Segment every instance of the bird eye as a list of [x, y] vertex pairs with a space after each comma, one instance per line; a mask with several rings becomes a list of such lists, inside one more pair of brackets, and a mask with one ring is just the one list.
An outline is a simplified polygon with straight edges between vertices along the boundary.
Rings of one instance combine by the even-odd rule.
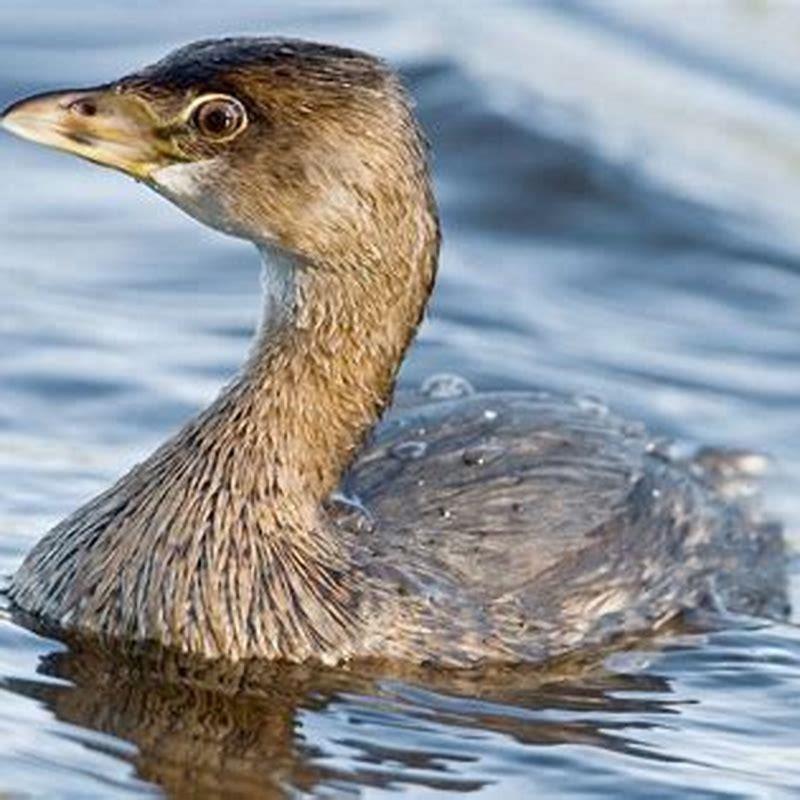
[[69, 104], [68, 110], [78, 116], [90, 117], [96, 115], [98, 110], [96, 105], [93, 101], [86, 99], [79, 99]]
[[233, 98], [219, 96], [202, 100], [194, 106], [191, 116], [192, 122], [199, 132], [209, 138], [219, 140], [229, 139], [238, 133], [245, 127], [247, 120], [245, 109], [239, 101]]

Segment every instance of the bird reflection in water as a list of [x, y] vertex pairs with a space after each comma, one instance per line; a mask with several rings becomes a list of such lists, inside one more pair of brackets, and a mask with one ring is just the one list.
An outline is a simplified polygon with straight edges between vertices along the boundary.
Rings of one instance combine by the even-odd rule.
[[[487, 773], [476, 766], [472, 778], [469, 763], [479, 761], [486, 736], [496, 735], [522, 746], [573, 744], [643, 755], [642, 747], [628, 731], [648, 726], [642, 715], [677, 713], [678, 707], [666, 679], [653, 674], [621, 674], [602, 667], [602, 655], [563, 662], [546, 670], [529, 668], [486, 669], [469, 672], [427, 669], [375, 663], [351, 671], [260, 662], [209, 662], [154, 647], [139, 647], [123, 652], [86, 638], [70, 638], [67, 650], [46, 654], [38, 671], [58, 682], [5, 678], [4, 688], [43, 703], [60, 721], [119, 738], [136, 745], [136, 752], [129, 756], [138, 777], [176, 796], [283, 797], [289, 791], [358, 791], [360, 787], [422, 786], [466, 793], [486, 785]], [[326, 737], [324, 720], [336, 716], [335, 737]], [[419, 739], [397, 743], [396, 732], [410, 732]], [[464, 744], [463, 753], [452, 749], [453, 736]], [[86, 746], [104, 748], [94, 737]]]

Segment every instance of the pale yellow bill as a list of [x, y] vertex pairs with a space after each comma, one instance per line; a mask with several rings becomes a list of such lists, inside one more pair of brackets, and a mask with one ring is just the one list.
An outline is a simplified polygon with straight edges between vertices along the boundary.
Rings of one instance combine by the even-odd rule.
[[146, 179], [153, 170], [170, 163], [168, 143], [158, 135], [152, 116], [143, 102], [135, 97], [118, 94], [111, 89], [102, 87], [88, 90], [73, 90], [37, 95], [14, 104], [3, 112], [0, 123], [4, 129], [22, 138], [76, 155], [102, 165], [120, 170], [137, 178]]

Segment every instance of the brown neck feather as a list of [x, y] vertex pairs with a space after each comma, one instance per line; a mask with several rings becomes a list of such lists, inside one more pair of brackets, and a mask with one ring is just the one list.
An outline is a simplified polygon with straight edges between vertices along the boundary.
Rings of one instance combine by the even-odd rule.
[[261, 248], [265, 258], [265, 314], [253, 347], [239, 377], [201, 418], [209, 442], [231, 441], [231, 467], [251, 480], [264, 481], [257, 494], [272, 504], [278, 528], [297, 528], [315, 517], [321, 504], [335, 488], [365, 437], [391, 398], [396, 374], [422, 316], [435, 274], [439, 239], [437, 221], [429, 205], [415, 215], [406, 216], [404, 229], [387, 222], [384, 247], [354, 245], [328, 254], [326, 263], [315, 263], [272, 248]]

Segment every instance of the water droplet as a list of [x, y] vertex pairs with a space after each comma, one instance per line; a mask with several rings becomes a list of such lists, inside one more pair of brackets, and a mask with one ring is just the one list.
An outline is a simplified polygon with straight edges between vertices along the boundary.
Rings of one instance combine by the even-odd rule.
[[445, 400], [469, 396], [475, 393], [474, 387], [464, 378], [458, 375], [449, 373], [440, 373], [429, 377], [421, 384], [420, 391], [422, 395], [435, 400]]
[[494, 421], [498, 416], [498, 412], [492, 409], [485, 409], [483, 412], [483, 417], [488, 421]]
[[481, 445], [465, 449], [462, 454], [462, 459], [465, 464], [469, 466], [481, 466], [495, 461], [502, 456], [505, 451], [503, 447], [492, 445]]
[[608, 415], [609, 409], [605, 402], [596, 396], [584, 394], [574, 396], [575, 403], [580, 410], [594, 414], [595, 416], [602, 417]]
[[672, 462], [675, 456], [673, 448], [673, 441], [663, 437], [649, 440], [645, 447], [647, 453], [665, 462]]
[[[328, 497], [328, 508], [334, 521], [338, 524], [343, 524], [347, 523], [347, 527], [352, 527], [359, 532], [372, 532], [375, 527], [375, 520], [372, 514], [357, 495], [348, 495], [341, 491], [335, 491]], [[342, 519], [338, 517], [344, 515]]]
[[411, 440], [395, 444], [390, 450], [390, 455], [395, 458], [401, 461], [411, 461], [419, 459], [423, 457], [427, 450], [427, 444], [421, 441]]

